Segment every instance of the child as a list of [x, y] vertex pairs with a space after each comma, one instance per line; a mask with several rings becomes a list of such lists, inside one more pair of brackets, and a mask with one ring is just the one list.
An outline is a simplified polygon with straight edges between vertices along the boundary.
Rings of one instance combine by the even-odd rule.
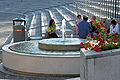
[[78, 24], [82, 21], [81, 16], [82, 15], [78, 15], [76, 21], [75, 20], [76, 24], [76, 33], [77, 35], [79, 31], [78, 30]]

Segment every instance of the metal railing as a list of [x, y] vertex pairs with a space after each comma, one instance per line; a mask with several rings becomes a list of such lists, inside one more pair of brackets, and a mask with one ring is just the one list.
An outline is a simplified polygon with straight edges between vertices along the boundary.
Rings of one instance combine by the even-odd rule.
[[[116, 18], [120, 19], [120, 5], [119, 7], [120, 3], [120, 0], [85, 0], [82, 2], [77, 1], [79, 2], [75, 2], [76, 6], [76, 10], [80, 12], [77, 13], [79, 13], [81, 12], [77, 9], [81, 8], [86, 10], [85, 12], [84, 14], [87, 15], [90, 16], [90, 15], [91, 14], [95, 15], [99, 17], [100, 18]], [[89, 15], [88, 13], [86, 14], [86, 13], [86, 11], [90, 11], [88, 12], [90, 13]]]

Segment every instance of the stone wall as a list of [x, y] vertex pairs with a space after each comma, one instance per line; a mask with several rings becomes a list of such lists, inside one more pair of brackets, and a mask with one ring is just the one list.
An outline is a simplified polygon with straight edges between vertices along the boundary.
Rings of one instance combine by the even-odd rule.
[[81, 49], [80, 65], [80, 74], [81, 80], [120, 80], [120, 49], [117, 49], [105, 51], [100, 52], [90, 51], [86, 51], [83, 49]]

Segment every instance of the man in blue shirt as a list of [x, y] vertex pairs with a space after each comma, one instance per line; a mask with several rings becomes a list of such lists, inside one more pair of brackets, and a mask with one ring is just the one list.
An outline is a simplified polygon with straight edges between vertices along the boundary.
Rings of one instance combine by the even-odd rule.
[[83, 21], [82, 21], [78, 24], [79, 36], [80, 38], [85, 39], [88, 34], [90, 34], [90, 32], [89, 32], [91, 28], [91, 26], [89, 22], [87, 22], [88, 18], [87, 16], [83, 16]]

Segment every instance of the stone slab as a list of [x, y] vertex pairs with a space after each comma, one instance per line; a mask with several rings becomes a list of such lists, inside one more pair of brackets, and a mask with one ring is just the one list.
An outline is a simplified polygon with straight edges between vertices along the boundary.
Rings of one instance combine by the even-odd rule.
[[110, 50], [99, 52], [91, 51], [87, 51], [83, 49], [81, 49], [80, 60], [80, 72], [81, 80], [119, 80], [120, 78], [119, 73], [120, 75], [120, 49], [116, 49]]
[[115, 49], [103, 51], [99, 52], [93, 51], [82, 49], [81, 50], [86, 58], [88, 59], [95, 58], [105, 57], [110, 56], [120, 55], [120, 49]]

